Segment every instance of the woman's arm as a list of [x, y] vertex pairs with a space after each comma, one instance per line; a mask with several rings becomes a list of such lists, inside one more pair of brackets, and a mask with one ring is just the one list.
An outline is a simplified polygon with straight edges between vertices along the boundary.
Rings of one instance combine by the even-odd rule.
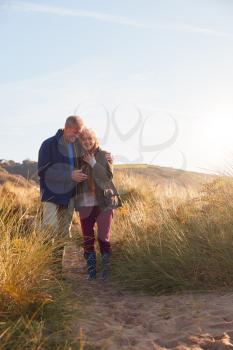
[[95, 180], [108, 181], [113, 179], [113, 165], [108, 162], [105, 155], [105, 152], [101, 152], [101, 155], [99, 152], [99, 157], [96, 159], [95, 157], [88, 154], [83, 157], [83, 160], [89, 164], [92, 168], [93, 172], [93, 176]]

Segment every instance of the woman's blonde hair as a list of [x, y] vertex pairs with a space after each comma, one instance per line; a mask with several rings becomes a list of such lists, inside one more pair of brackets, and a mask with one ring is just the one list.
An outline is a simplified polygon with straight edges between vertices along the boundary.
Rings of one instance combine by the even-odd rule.
[[92, 136], [94, 138], [95, 142], [95, 148], [98, 148], [99, 146], [99, 141], [97, 136], [94, 130], [86, 127], [84, 127], [79, 137], [81, 141], [82, 141], [82, 140], [84, 136], [85, 135], [87, 134]]

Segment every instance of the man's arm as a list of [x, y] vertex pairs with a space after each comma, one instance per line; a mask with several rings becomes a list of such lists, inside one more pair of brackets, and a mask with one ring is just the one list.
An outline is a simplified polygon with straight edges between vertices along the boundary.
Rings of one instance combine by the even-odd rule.
[[41, 146], [39, 150], [38, 159], [38, 176], [43, 179], [45, 172], [51, 164], [51, 161], [49, 152], [49, 148], [46, 141], [44, 141]]
[[38, 176], [41, 178], [46, 178], [46, 180], [51, 180], [57, 182], [68, 182], [72, 181], [70, 168], [68, 164], [63, 164], [54, 162], [51, 152], [51, 149], [50, 144], [47, 140], [42, 143], [42, 144], [39, 151], [38, 160]]

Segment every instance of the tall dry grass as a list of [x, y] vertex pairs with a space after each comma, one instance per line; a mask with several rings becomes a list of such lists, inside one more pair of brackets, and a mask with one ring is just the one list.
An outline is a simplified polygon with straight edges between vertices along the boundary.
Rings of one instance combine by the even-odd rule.
[[229, 288], [233, 288], [233, 178], [220, 177], [211, 182], [204, 185], [199, 192], [190, 188], [181, 191], [174, 182], [170, 184], [170, 188], [158, 186], [150, 179], [140, 176], [125, 174], [117, 174], [116, 182], [124, 200], [124, 206], [115, 212], [112, 233], [115, 250], [115, 256], [112, 260], [112, 267], [114, 276], [128, 287], [138, 290], [149, 291], [153, 293], [169, 292], [179, 290]]
[[[62, 323], [63, 316], [60, 314], [55, 300], [59, 295], [58, 291], [59, 287], [55, 273], [51, 267], [53, 265], [52, 254], [56, 246], [51, 244], [52, 236], [51, 232], [40, 230], [40, 209], [38, 191], [35, 187], [31, 186], [24, 188], [6, 182], [0, 189], [0, 304], [0, 350], [12, 350], [21, 349], [28, 350], [57, 349], [60, 347], [55, 347], [56, 342], [50, 340], [48, 334], [46, 313], [47, 307], [53, 316], [56, 307], [57, 316]], [[52, 322], [56, 323], [57, 321], [52, 320], [49, 326], [51, 333], [55, 327], [50, 327]], [[52, 343], [52, 348], [48, 345]], [[64, 344], [65, 339], [61, 344]]]
[[[233, 180], [228, 177], [220, 177], [210, 183], [205, 184], [199, 191], [191, 187], [184, 188], [174, 183], [156, 183], [151, 178], [120, 171], [116, 176], [116, 182], [124, 202], [124, 206], [115, 211], [112, 230], [114, 253], [112, 260], [112, 276], [127, 287], [152, 293], [157, 293], [196, 289], [233, 288]], [[27, 350], [58, 349], [69, 349], [64, 333], [60, 329], [62, 318], [66, 313], [65, 301], [60, 299], [56, 293], [56, 280], [51, 267], [51, 257], [54, 247], [50, 243], [52, 234], [39, 229], [40, 211], [38, 191], [32, 186], [23, 189], [6, 183], [0, 190], [0, 316], [0, 349], [9, 350], [23, 349]], [[57, 328], [57, 335], [50, 340], [50, 334]], [[50, 317], [49, 327], [45, 326]]]

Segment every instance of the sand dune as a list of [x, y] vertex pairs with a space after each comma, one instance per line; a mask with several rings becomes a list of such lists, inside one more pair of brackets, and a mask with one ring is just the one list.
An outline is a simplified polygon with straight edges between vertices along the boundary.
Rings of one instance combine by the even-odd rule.
[[74, 306], [82, 309], [82, 316], [73, 322], [72, 327], [74, 335], [79, 343], [80, 327], [86, 340], [86, 345], [90, 345], [92, 349], [119, 350], [133, 349], [137, 350], [168, 349], [184, 350], [189, 349], [221, 350], [233, 348], [233, 312], [233, 293], [195, 293], [167, 296], [150, 296], [142, 294], [134, 294], [123, 290], [117, 285], [111, 282], [105, 283], [98, 279], [93, 282], [86, 281], [85, 267], [81, 251], [77, 250], [73, 243], [67, 246], [64, 266], [67, 276], [80, 296]]

